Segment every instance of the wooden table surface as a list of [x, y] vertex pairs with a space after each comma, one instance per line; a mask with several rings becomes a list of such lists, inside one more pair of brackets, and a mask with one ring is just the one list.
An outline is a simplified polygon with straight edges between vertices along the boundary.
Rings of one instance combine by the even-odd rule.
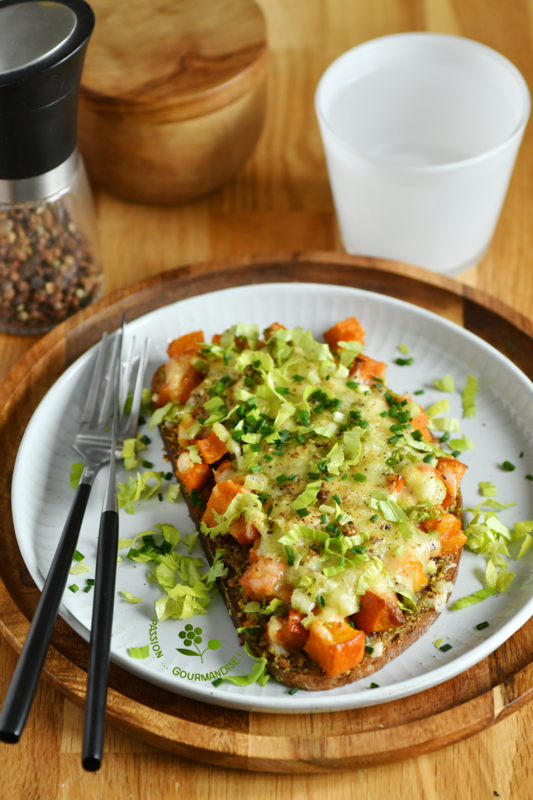
[[[148, 207], [125, 203], [96, 188], [95, 196], [106, 275], [106, 292], [175, 266], [214, 257], [262, 251], [308, 249], [341, 250], [321, 144], [313, 108], [314, 88], [327, 65], [344, 51], [368, 39], [397, 32], [427, 30], [465, 36], [497, 49], [517, 66], [533, 91], [533, 0], [259, 0], [267, 16], [270, 47], [269, 103], [265, 128], [257, 150], [240, 174], [227, 186], [206, 199], [181, 207]], [[495, 797], [516, 799], [533, 797], [533, 705], [526, 706], [511, 717], [471, 739], [418, 759], [356, 772], [306, 776], [254, 774], [204, 765], [162, 752], [109, 728], [104, 763], [100, 773], [84, 774], [80, 764], [82, 712], [42, 681], [23, 738], [18, 746], [0, 745], [2, 770], [0, 795], [8, 800], [131, 798], [135, 800], [181, 796], [188, 800], [256, 797], [300, 800], [390, 798], [396, 800], [482, 800]], [[498, 297], [532, 318], [533, 308], [533, 126], [526, 131], [505, 205], [492, 244], [482, 262], [462, 278]], [[36, 339], [0, 336], [0, 379]], [[13, 671], [16, 658], [8, 645], [0, 640], [0, 703]]]

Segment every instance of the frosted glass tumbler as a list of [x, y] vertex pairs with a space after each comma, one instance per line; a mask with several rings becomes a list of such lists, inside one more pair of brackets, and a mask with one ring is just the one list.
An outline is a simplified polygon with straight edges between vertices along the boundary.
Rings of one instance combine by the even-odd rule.
[[326, 70], [317, 87], [315, 102], [342, 239], [347, 252], [405, 261], [450, 276], [464, 271], [482, 257], [492, 237], [505, 196], [530, 109], [530, 95], [522, 75], [505, 57], [483, 45], [460, 37], [427, 33], [411, 33], [388, 36], [364, 43], [345, 53]]

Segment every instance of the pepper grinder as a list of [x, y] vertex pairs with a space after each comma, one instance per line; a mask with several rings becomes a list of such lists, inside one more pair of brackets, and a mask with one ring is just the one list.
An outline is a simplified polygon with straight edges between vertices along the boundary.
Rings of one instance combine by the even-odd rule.
[[94, 12], [84, 0], [57, 0], [42, 2], [35, 0], [0, 0], [0, 331], [14, 333], [43, 333], [99, 297], [102, 290], [102, 271], [97, 252], [96, 223], [90, 190], [77, 146], [77, 112], [79, 87], [87, 45], [94, 27]]

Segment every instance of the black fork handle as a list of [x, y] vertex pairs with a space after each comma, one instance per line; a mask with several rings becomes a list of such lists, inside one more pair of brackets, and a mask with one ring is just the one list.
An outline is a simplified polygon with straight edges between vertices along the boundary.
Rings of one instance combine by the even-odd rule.
[[102, 764], [105, 729], [105, 714], [107, 694], [116, 576], [118, 545], [118, 512], [111, 510], [102, 512], [99, 532], [95, 581], [95, 592], [91, 628], [90, 646], [84, 721], [82, 756], [82, 765], [86, 771], [97, 771]]
[[17, 743], [23, 731], [35, 694], [52, 635], [60, 605], [67, 581], [92, 485], [80, 482], [58, 545], [35, 613], [0, 713], [0, 740], [9, 743]]

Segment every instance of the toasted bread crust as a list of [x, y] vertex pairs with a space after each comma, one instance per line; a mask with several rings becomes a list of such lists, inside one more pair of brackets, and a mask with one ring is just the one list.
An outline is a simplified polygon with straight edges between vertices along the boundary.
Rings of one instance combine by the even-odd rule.
[[[431, 607], [409, 616], [404, 624], [399, 627], [369, 637], [369, 644], [377, 650], [382, 646], [382, 654], [378, 656], [366, 655], [359, 665], [343, 674], [331, 678], [303, 651], [297, 651], [285, 656], [278, 655], [271, 650], [264, 634], [248, 639], [249, 646], [256, 656], [266, 656], [269, 671], [274, 678], [287, 686], [310, 691], [321, 691], [340, 687], [373, 674], [394, 659], [426, 633], [438, 617], [440, 612]], [[225, 563], [228, 568], [228, 575], [217, 582], [229, 613], [236, 628], [257, 623], [256, 617], [244, 611], [245, 601], [238, 581], [249, 565], [248, 549], [229, 536], [211, 539], [200, 533], [200, 540], [208, 560], [212, 563], [217, 549], [226, 549]], [[462, 549], [453, 554], [436, 559], [438, 567], [436, 575], [431, 577], [428, 586], [420, 595], [430, 601], [436, 582], [444, 580], [454, 585], [457, 575]], [[174, 472], [180, 451], [176, 433], [160, 426], [161, 435]], [[178, 479], [192, 519], [199, 530], [203, 509], [194, 506], [183, 483]], [[210, 495], [214, 481], [210, 481], [199, 493], [204, 509]], [[461, 499], [460, 494], [456, 507], [450, 511], [461, 519]], [[154, 392], [158, 389], [157, 372], [153, 384]], [[451, 594], [451, 590], [447, 592], [446, 602]]]

